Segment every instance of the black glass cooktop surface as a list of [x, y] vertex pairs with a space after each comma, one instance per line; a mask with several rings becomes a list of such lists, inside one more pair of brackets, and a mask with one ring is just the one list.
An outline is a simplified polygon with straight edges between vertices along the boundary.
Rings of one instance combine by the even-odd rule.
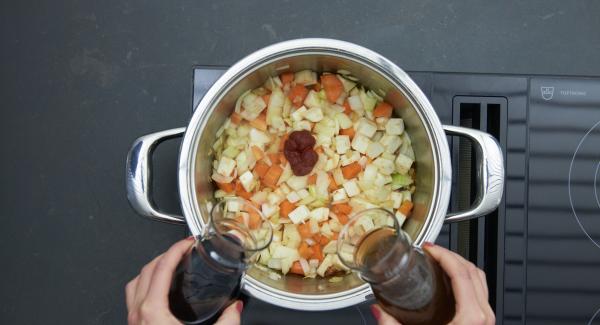
[[598, 313], [600, 305], [600, 194], [600, 86], [598, 80], [543, 78], [534, 78], [530, 82], [529, 133], [529, 191], [527, 227], [526, 317], [529, 324], [600, 324]]

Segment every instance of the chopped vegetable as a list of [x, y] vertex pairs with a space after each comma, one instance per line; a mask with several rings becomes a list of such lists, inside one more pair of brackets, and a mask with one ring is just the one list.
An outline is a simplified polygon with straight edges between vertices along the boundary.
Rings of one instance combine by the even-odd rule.
[[297, 85], [291, 88], [289, 92], [288, 97], [291, 101], [293, 105], [293, 106], [298, 108], [301, 107], [308, 93], [310, 91], [303, 86], [304, 85], [298, 84]]
[[352, 207], [348, 204], [342, 203], [344, 204], [337, 204], [333, 205], [331, 211], [338, 215], [341, 214], [349, 215], [352, 211]]
[[263, 161], [262, 160], [257, 162], [254, 168], [254, 172], [262, 179], [265, 176], [269, 169], [269, 165], [268, 165]]
[[295, 209], [288, 214], [288, 218], [295, 224], [298, 224], [305, 221], [305, 220], [309, 218], [310, 214], [310, 210], [305, 206], [307, 205], [300, 205]]
[[398, 118], [390, 118], [387, 123], [385, 127], [387, 134], [394, 135], [400, 135], [403, 133], [404, 129], [404, 124], [402, 119]]
[[298, 249], [299, 254], [302, 258], [307, 259], [311, 258], [313, 254], [314, 253], [312, 248], [310, 248], [306, 242], [302, 242], [300, 245], [300, 247]]
[[232, 159], [223, 156], [219, 162], [216, 172], [224, 176], [229, 176], [233, 171], [236, 165], [236, 162]]
[[412, 212], [413, 207], [413, 203], [410, 201], [404, 201], [401, 205], [398, 211], [407, 216]]
[[384, 117], [388, 118], [392, 116], [393, 108], [391, 105], [385, 102], [380, 102], [375, 108], [373, 112], [373, 116], [377, 118], [378, 117]]
[[340, 96], [344, 91], [343, 85], [336, 75], [333, 74], [321, 75], [321, 82], [327, 96], [328, 101], [331, 103], [335, 103]]
[[283, 171], [283, 170], [280, 166], [276, 165], [272, 165], [263, 177], [263, 184], [272, 188], [275, 188], [277, 182]]
[[343, 104], [344, 109], [344, 113], [347, 115], [350, 115], [353, 111], [347, 99], [346, 99]]
[[247, 200], [250, 200], [252, 196], [252, 194], [244, 189], [244, 188], [241, 183], [241, 182], [238, 181], [236, 184], [235, 193], [236, 195], [241, 197]]
[[315, 84], [317, 81], [317, 75], [314, 71], [308, 70], [301, 70], [303, 71], [296, 72], [294, 75], [294, 79], [297, 84], [302, 84], [307, 86], [310, 85]]
[[265, 155], [263, 151], [258, 147], [254, 145], [250, 147], [254, 156], [257, 161], [261, 160]]
[[216, 182], [218, 187], [222, 190], [228, 193], [230, 193], [234, 192], [235, 188], [235, 184], [233, 183], [222, 183]]
[[280, 207], [280, 215], [283, 217], [287, 218], [289, 217], [289, 213], [296, 209], [296, 205], [289, 201], [290, 200], [285, 200], [283, 201], [282, 201], [279, 207]]
[[233, 112], [230, 117], [232, 123], [237, 124], [237, 125], [241, 124], [242, 120], [242, 116], [239, 114], [235, 112]]
[[343, 175], [345, 179], [351, 179], [356, 177], [362, 170], [362, 168], [358, 162], [354, 162], [354, 163], [348, 165], [341, 168], [342, 172]]
[[289, 271], [291, 273], [299, 275], [304, 275], [303, 269], [302, 268], [299, 262], [300, 261], [294, 261]]
[[368, 119], [364, 118], [362, 118], [359, 122], [357, 128], [357, 132], [369, 138], [373, 137], [373, 136], [377, 130], [377, 125], [373, 122]]
[[312, 234], [309, 223], [306, 223], [298, 225], [298, 231], [300, 234], [302, 238], [308, 238], [312, 236]]
[[392, 190], [394, 190], [402, 188], [412, 184], [413, 180], [410, 176], [406, 174], [395, 173], [391, 175], [392, 177]]
[[360, 194], [360, 190], [355, 180], [351, 180], [344, 183], [343, 186], [347, 193], [348, 197], [352, 197], [357, 195]]
[[354, 128], [350, 127], [350, 128], [340, 130], [340, 135], [345, 135], [349, 137], [351, 141], [354, 138], [355, 132]]
[[365, 136], [361, 134], [358, 134], [354, 136], [354, 137], [351, 144], [352, 149], [356, 150], [362, 154], [366, 154], [368, 147], [371, 142], [368, 137]]
[[280, 78], [283, 85], [285, 85], [289, 84], [293, 81], [294, 77], [294, 74], [290, 72], [288, 72], [280, 75]]

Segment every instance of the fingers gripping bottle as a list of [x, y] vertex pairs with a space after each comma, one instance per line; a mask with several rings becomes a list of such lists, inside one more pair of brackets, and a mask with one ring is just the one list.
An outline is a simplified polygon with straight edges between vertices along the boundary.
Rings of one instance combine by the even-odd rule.
[[344, 227], [340, 233], [337, 245], [338, 256], [345, 265], [358, 272], [361, 278], [370, 284], [377, 300], [384, 310], [405, 325], [426, 324], [447, 324], [454, 316], [455, 303], [449, 279], [437, 262], [419, 248], [413, 247], [407, 234], [401, 229], [395, 216], [387, 210], [377, 208], [365, 210], [355, 215]]
[[270, 222], [264, 219], [260, 211], [249, 202], [239, 198], [228, 198], [215, 205], [211, 211], [209, 222], [202, 237], [193, 245], [188, 253], [183, 257], [174, 274], [169, 294], [169, 305], [172, 313], [181, 321], [187, 324], [199, 324], [214, 320], [219, 313], [223, 309], [239, 296], [241, 278], [244, 272], [253, 261], [258, 252], [265, 248], [270, 244], [272, 237], [272, 230]]

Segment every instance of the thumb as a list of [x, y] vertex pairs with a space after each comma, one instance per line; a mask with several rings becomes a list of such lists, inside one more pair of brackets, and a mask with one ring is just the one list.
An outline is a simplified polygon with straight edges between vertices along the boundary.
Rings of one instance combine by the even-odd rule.
[[225, 309], [220, 317], [214, 325], [239, 325], [241, 321], [240, 315], [243, 308], [243, 301], [236, 301], [229, 306]]
[[390, 315], [383, 311], [379, 305], [371, 305], [371, 310], [373, 315], [377, 321], [379, 325], [401, 325], [401, 323], [400, 323]]

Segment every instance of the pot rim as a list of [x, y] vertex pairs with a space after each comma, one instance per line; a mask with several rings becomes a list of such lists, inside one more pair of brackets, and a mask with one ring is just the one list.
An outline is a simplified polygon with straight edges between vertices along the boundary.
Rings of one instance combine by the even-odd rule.
[[[451, 174], [450, 152], [440, 120], [426, 96], [411, 78], [399, 67], [379, 54], [356, 44], [338, 40], [319, 38], [307, 38], [286, 41], [263, 48], [243, 58], [226, 71], [207, 92], [197, 106], [189, 123], [181, 145], [178, 170], [178, 184], [182, 210], [191, 233], [195, 236], [202, 234], [205, 223], [200, 215], [199, 206], [195, 193], [195, 184], [194, 165], [200, 136], [214, 107], [221, 99], [223, 95], [241, 79], [256, 69], [275, 60], [290, 56], [313, 54], [323, 54], [343, 57], [367, 66], [381, 74], [404, 93], [416, 110], [424, 124], [428, 136], [431, 142], [434, 170], [432, 199], [429, 213], [421, 230], [412, 245], [420, 246], [427, 241], [433, 242], [439, 233], [444, 222], [450, 197]], [[275, 289], [245, 275], [242, 288], [246, 293], [265, 301], [284, 307], [302, 310], [327, 310], [348, 307], [372, 298], [372, 291], [367, 283], [352, 289], [333, 294], [319, 295], [296, 294]]]

